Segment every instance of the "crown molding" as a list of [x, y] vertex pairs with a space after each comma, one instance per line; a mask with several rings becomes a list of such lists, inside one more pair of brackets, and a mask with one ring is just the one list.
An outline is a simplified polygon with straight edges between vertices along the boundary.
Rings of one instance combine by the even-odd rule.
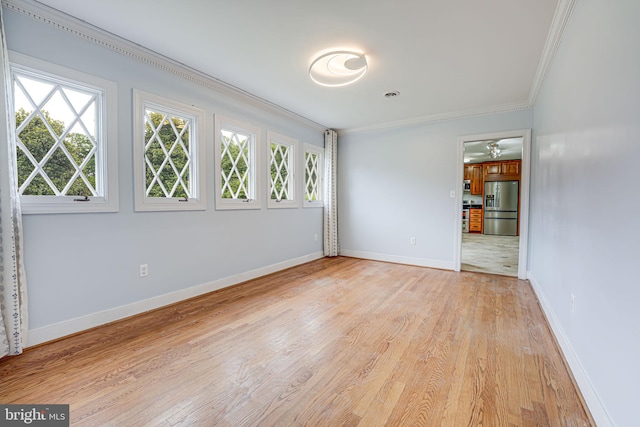
[[[231, 98], [281, 116], [323, 132], [327, 127], [278, 105], [261, 98], [216, 78], [208, 75], [139, 45], [33, 0], [1, 0], [3, 7], [86, 40], [95, 44], [152, 66]], [[560, 44], [564, 30], [571, 15], [577, 0], [559, 0], [556, 9], [529, 93], [527, 101], [508, 105], [457, 111], [439, 114], [422, 116], [377, 124], [370, 126], [343, 129], [338, 131], [341, 134], [368, 132], [441, 121], [518, 111], [532, 108], [541, 89], [542, 85]]]
[[531, 109], [532, 105], [526, 102], [485, 108], [480, 108], [464, 110], [432, 115], [422, 116], [394, 121], [380, 123], [375, 125], [356, 128], [350, 128], [338, 130], [339, 135], [358, 133], [363, 133], [372, 131], [387, 130], [395, 128], [459, 119], [512, 112]]
[[530, 90], [528, 101], [530, 105], [534, 105], [542, 86], [547, 73], [552, 64], [562, 39], [564, 32], [566, 26], [574, 9], [577, 0], [559, 0], [554, 15], [541, 56]]
[[99, 46], [129, 57], [214, 91], [222, 95], [230, 97], [268, 112], [274, 113], [324, 133], [326, 126], [284, 108], [216, 78], [194, 69], [151, 50], [143, 47], [112, 33], [106, 31], [38, 2], [34, 0], [2, 0], [1, 5], [6, 9], [29, 17], [37, 21], [51, 26], [59, 30], [67, 32]]

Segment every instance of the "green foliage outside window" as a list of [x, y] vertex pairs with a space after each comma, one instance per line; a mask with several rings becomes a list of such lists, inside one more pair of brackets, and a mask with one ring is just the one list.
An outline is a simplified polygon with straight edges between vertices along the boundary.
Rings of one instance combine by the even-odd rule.
[[318, 177], [317, 173], [318, 161], [318, 155], [314, 153], [306, 153], [306, 158], [305, 181], [306, 183], [305, 200], [310, 201], [318, 201]]
[[[43, 110], [29, 119], [30, 113], [21, 108], [16, 113], [16, 123], [17, 135], [19, 142], [16, 150], [18, 179], [21, 194], [32, 196], [45, 195], [96, 196], [96, 178], [96, 156], [93, 142], [86, 135], [79, 133], [67, 133], [61, 144], [56, 143], [64, 133], [67, 127], [62, 121], [53, 119], [47, 111]], [[36, 168], [39, 163], [42, 169], [22, 188]], [[76, 172], [81, 168], [87, 182]], [[20, 128], [25, 120], [29, 120], [21, 130]], [[70, 186], [65, 192], [64, 190], [73, 179]], [[45, 175], [49, 178], [51, 184], [45, 179]]]
[[288, 148], [282, 145], [271, 143], [271, 153], [272, 153], [270, 170], [271, 178], [271, 191], [270, 198], [273, 200], [279, 200], [288, 199]]
[[190, 183], [189, 121], [178, 117], [170, 117], [165, 114], [147, 110], [147, 120], [145, 126], [145, 142], [147, 146], [145, 150], [145, 169], [146, 189], [148, 197], [190, 197]]
[[249, 191], [250, 186], [249, 179], [250, 166], [249, 162], [250, 154], [249, 138], [232, 132], [222, 130], [221, 156], [222, 194], [222, 199], [238, 199], [245, 200], [250, 198]]

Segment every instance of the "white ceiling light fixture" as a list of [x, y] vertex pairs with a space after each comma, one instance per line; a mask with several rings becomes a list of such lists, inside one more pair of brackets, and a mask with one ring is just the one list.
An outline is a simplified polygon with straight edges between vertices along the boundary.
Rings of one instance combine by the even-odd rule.
[[355, 82], [364, 76], [368, 69], [368, 65], [365, 55], [361, 53], [350, 51], [339, 50], [326, 53], [320, 56], [313, 61], [309, 70], [309, 74], [312, 80], [316, 83], [323, 86], [332, 87], [346, 86]]

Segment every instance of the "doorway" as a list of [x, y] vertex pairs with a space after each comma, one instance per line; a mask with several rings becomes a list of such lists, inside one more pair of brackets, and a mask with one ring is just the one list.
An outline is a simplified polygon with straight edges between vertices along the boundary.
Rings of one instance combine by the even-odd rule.
[[530, 129], [500, 132], [477, 135], [471, 135], [458, 138], [458, 188], [456, 200], [456, 223], [454, 263], [456, 272], [462, 270], [516, 276], [521, 279], [526, 279], [529, 181]]

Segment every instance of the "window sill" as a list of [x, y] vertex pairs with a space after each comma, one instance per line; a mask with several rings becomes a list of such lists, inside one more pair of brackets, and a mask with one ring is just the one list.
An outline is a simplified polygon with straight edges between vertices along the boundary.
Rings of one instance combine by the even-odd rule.
[[[118, 212], [119, 208], [117, 200], [109, 202], [103, 198], [90, 198], [89, 201], [73, 201], [78, 197], [40, 196], [22, 196], [21, 201], [21, 210], [22, 214], [58, 214]], [[33, 200], [36, 198], [41, 200]]]
[[221, 201], [219, 198], [216, 202], [215, 210], [260, 210], [262, 207], [258, 200], [253, 200], [247, 201], [234, 199]]

